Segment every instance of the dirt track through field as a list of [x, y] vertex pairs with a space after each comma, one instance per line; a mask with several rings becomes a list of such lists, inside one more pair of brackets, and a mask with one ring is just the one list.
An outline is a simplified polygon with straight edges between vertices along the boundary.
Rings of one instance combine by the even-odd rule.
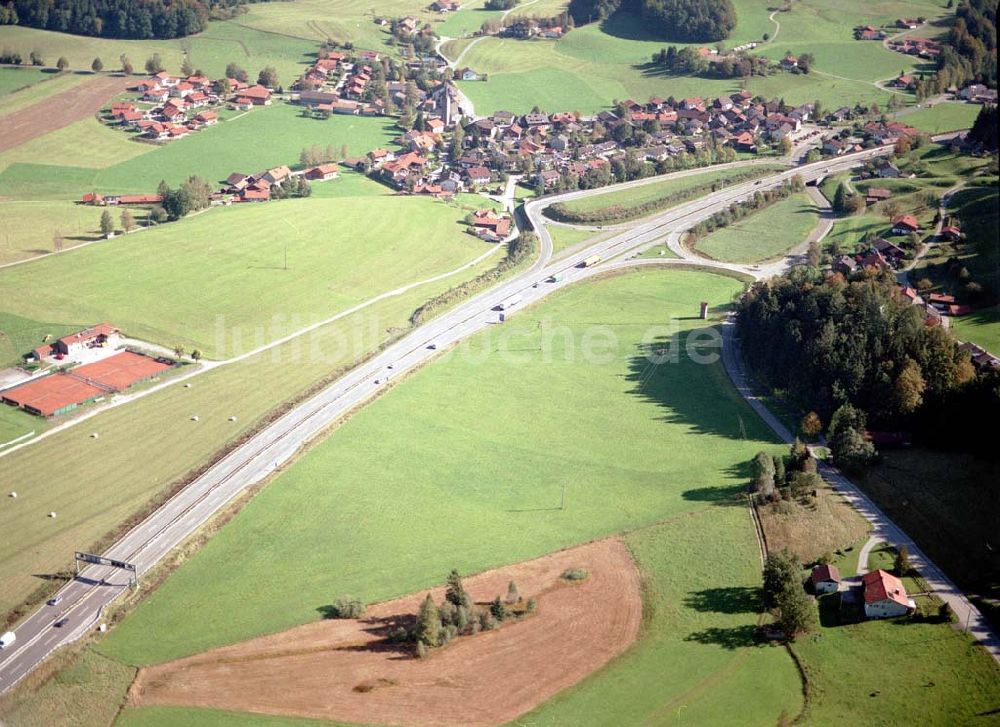
[[[129, 693], [134, 705], [186, 705], [256, 713], [310, 717], [349, 722], [403, 725], [495, 725], [515, 719], [596, 670], [631, 646], [639, 632], [642, 613], [639, 575], [624, 541], [614, 538], [584, 545], [466, 579], [465, 587], [479, 604], [506, 593], [508, 581], [515, 580], [523, 597], [538, 598], [538, 613], [494, 631], [459, 638], [422, 661], [410, 656], [409, 651], [382, 641], [386, 626], [401, 616], [415, 614], [425, 592], [370, 607], [362, 620], [337, 620], [314, 623], [171, 662], [141, 669]], [[570, 584], [559, 578], [561, 572], [581, 566], [591, 573], [585, 581]], [[443, 588], [431, 590], [437, 602], [443, 600]]]
[[91, 116], [103, 106], [114, 96], [123, 91], [134, 79], [118, 76], [97, 76], [65, 91], [13, 112], [0, 118], [0, 153]]

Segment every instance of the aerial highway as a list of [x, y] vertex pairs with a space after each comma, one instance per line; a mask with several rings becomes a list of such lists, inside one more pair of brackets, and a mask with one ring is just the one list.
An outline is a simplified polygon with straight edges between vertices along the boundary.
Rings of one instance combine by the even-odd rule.
[[[524, 213], [540, 239], [541, 252], [537, 261], [525, 271], [424, 324], [295, 407], [232, 450], [103, 553], [105, 557], [134, 564], [140, 578], [238, 494], [271, 475], [308, 442], [389, 387], [393, 381], [457, 343], [499, 322], [500, 302], [519, 295], [518, 308], [534, 303], [555, 291], [617, 265], [757, 191], [781, 185], [799, 174], [806, 182], [859, 165], [871, 157], [890, 154], [891, 147], [867, 150], [832, 160], [791, 168], [754, 180], [727, 186], [693, 201], [672, 208], [611, 237], [553, 261], [552, 242], [540, 215], [547, 204], [650, 182], [644, 180], [592, 190], [551, 196], [526, 203]], [[16, 628], [16, 641], [0, 653], [0, 692], [8, 690], [57, 648], [75, 640], [100, 623], [104, 609], [129, 587], [129, 573], [112, 567], [90, 565], [58, 592], [58, 604], [41, 606]], [[781, 271], [785, 260], [761, 269], [694, 259], [695, 263], [723, 268], [759, 277]], [[603, 263], [584, 267], [585, 259], [600, 256]]]

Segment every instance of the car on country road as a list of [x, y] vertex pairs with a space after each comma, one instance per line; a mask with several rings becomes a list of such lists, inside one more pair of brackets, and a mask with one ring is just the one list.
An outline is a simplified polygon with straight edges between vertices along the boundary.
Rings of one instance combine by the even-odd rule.
[[47, 605], [51, 606], [55, 606], [62, 602], [64, 596], [57, 596], [52, 598], [47, 601]]
[[58, 628], [63, 627], [69, 621], [69, 617], [62, 617], [55, 621], [53, 625]]

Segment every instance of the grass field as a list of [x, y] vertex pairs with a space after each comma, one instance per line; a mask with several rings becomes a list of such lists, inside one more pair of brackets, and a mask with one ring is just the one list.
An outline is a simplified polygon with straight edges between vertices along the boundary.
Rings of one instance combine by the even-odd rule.
[[970, 128], [982, 107], [973, 104], [957, 103], [940, 103], [932, 107], [919, 109], [900, 117], [901, 122], [931, 134], [941, 133], [958, 129]]
[[548, 224], [547, 228], [552, 239], [554, 255], [555, 254], [602, 234], [601, 232], [587, 229], [581, 229], [565, 226], [553, 224]]
[[75, 199], [92, 190], [110, 193], [153, 191], [161, 179], [175, 186], [192, 174], [197, 174], [214, 184], [236, 170], [249, 173], [275, 166], [297, 164], [302, 148], [312, 145], [332, 146], [338, 155], [342, 145], [348, 145], [348, 154], [361, 154], [387, 143], [399, 133], [389, 120], [338, 115], [326, 120], [301, 118], [297, 107], [285, 103], [258, 109], [193, 135], [159, 147], [133, 141], [130, 134], [103, 126], [93, 119], [85, 120], [0, 154], [0, 186], [0, 195], [17, 199]]
[[[723, 186], [730, 179], [752, 173], [761, 175], [780, 170], [779, 166], [761, 165], [753, 168], [741, 167], [718, 170], [707, 169], [702, 173], [650, 183], [641, 186], [602, 193], [562, 203], [565, 208], [573, 212], [584, 213], [593, 213], [607, 208], [620, 206], [628, 208], [659, 200], [669, 195], [680, 193], [695, 187], [716, 182]], [[680, 205], [681, 199], [675, 203]]]
[[[356, 305], [375, 294], [455, 268], [488, 250], [487, 246], [465, 231], [462, 208], [419, 197], [366, 196], [291, 200], [214, 209], [190, 219], [0, 271], [0, 285], [5, 311], [27, 318], [70, 322], [111, 320], [130, 335], [168, 345], [177, 342], [202, 349], [209, 358], [230, 357]], [[46, 295], [14, 295], [14, 291], [44, 290]], [[220, 330], [228, 331], [229, 344], [216, 341]], [[287, 251], [288, 269], [282, 269]]]
[[[0, 562], [0, 613], [13, 608], [41, 585], [51, 585], [39, 575], [69, 570], [73, 548], [92, 549], [99, 539], [126, 520], [150, 500], [208, 460], [218, 450], [256, 426], [269, 412], [322, 380], [339, 374], [367, 353], [407, 328], [410, 314], [426, 300], [496, 264], [496, 257], [446, 279], [388, 299], [272, 350], [203, 374], [193, 381], [191, 389], [175, 386], [92, 417], [86, 425], [71, 428], [4, 457], [0, 469], [0, 491], [15, 489], [22, 495], [15, 502], [5, 497], [0, 502], [0, 531], [8, 535], [5, 557]], [[109, 465], [98, 474], [89, 468], [95, 457]], [[52, 509], [60, 514], [56, 521], [45, 517]], [[189, 421], [193, 413], [200, 417], [198, 424]], [[99, 440], [88, 437], [94, 431], [101, 433]], [[57, 469], [50, 466], [55, 458], [61, 463]], [[88, 496], [78, 496], [84, 486]]]
[[[5, 703], [3, 714], [6, 724], [12, 727], [49, 727], [57, 724], [66, 727], [93, 727], [112, 724], [135, 673], [132, 669], [88, 649], [77, 658], [70, 658], [60, 652], [49, 658], [59, 665], [66, 665], [36, 692], [26, 698], [21, 696]], [[49, 668], [48, 662], [42, 669]]]
[[[653, 96], [714, 96], [739, 90], [735, 81], [663, 75], [649, 65], [650, 57], [667, 43], [651, 37], [640, 19], [620, 13], [605, 22], [577, 28], [556, 43], [489, 38], [477, 44], [463, 59], [463, 64], [490, 75], [488, 83], [468, 82], [461, 84], [481, 114], [503, 108], [522, 112], [537, 104], [549, 111], [564, 110], [595, 111], [610, 105], [610, 99], [636, 98], [641, 100]], [[783, 73], [750, 79], [748, 89], [766, 97], [783, 97], [792, 104], [821, 99], [827, 107], [874, 101], [884, 105], [890, 96], [872, 82], [914, 68], [913, 59], [884, 49], [879, 43], [863, 44], [852, 39], [853, 25], [892, 20], [907, 12], [936, 16], [943, 11], [931, 2], [904, 3], [891, 1], [838, 3], [836, 9], [818, 0], [807, 0], [794, 4], [792, 12], [777, 15], [782, 26], [777, 39], [757, 50], [778, 59], [787, 50], [814, 53], [818, 72], [808, 76]], [[736, 2], [738, 25], [725, 44], [732, 46], [749, 41], [759, 41], [765, 32], [774, 34], [775, 27], [767, 18], [769, 4], [755, 0]]]
[[815, 206], [806, 194], [800, 193], [780, 201], [729, 226], [716, 231], [696, 242], [695, 249], [713, 259], [726, 262], [750, 263], [773, 258], [804, 242], [819, 221]]
[[80, 205], [69, 201], [0, 201], [0, 212], [5, 222], [0, 232], [0, 264], [30, 258], [53, 250], [55, 232], [60, 232], [65, 249], [100, 238], [100, 221], [102, 210], [96, 207]]
[[[885, 621], [871, 621], [858, 624], [823, 627], [818, 634], [798, 640], [794, 649], [805, 663], [811, 686], [811, 700], [805, 723], [820, 725], [841, 725], [846, 722], [891, 724], [906, 721], [908, 715], [919, 712], [922, 724], [987, 724], [1000, 698], [1000, 680], [995, 662], [972, 644], [966, 635], [947, 624], [937, 624]], [[892, 655], [892, 663], [903, 668], [887, 668], [886, 655]]]
[[[529, 558], [572, 544], [693, 512], [724, 510], [718, 503], [740, 489], [742, 463], [768, 442], [767, 433], [727, 384], [719, 364], [700, 366], [682, 353], [678, 363], [648, 368], [635, 347], [649, 328], [675, 318], [681, 332], [700, 325], [690, 315], [700, 299], [724, 308], [739, 284], [727, 278], [689, 272], [641, 272], [569, 289], [541, 307], [516, 317], [503, 335], [514, 338], [509, 347], [485, 334], [475, 337], [467, 348], [439, 360], [356, 415], [273, 483], [117, 629], [101, 650], [129, 663], [154, 662], [318, 618], [317, 609], [345, 591], [372, 602], [422, 589], [454, 565], [467, 573]], [[619, 340], [617, 351], [601, 363], [584, 361], [579, 350], [567, 360], [563, 325], [579, 340], [593, 326], [606, 326]], [[541, 365], [539, 322], [545, 319], [553, 347], [552, 362]], [[192, 629], [176, 620], [194, 609], [205, 628]], [[751, 525], [742, 511], [743, 529], [732, 536], [752, 544]], [[751, 569], [757, 569], [752, 547], [742, 548]], [[449, 527], [415, 528], [417, 522], [446, 522]], [[567, 510], [558, 510], [563, 485], [567, 485]], [[267, 569], [268, 579], [248, 579], [245, 574]], [[573, 402], [571, 427], [564, 407], [553, 402]], [[749, 439], [739, 439], [741, 416]], [[227, 568], [237, 552], [241, 568]]]
[[40, 68], [32, 67], [19, 68], [7, 67], [0, 67], [0, 96], [5, 96], [17, 91], [27, 91], [29, 87], [47, 79], [50, 74]]
[[2, 451], [2, 445], [34, 432], [39, 432], [46, 427], [45, 422], [13, 407], [3, 406], [0, 410], [0, 451]]
[[317, 42], [311, 39], [290, 37], [242, 25], [243, 15], [234, 21], [212, 22], [206, 31], [198, 35], [174, 40], [126, 40], [80, 36], [17, 26], [0, 26], [0, 45], [17, 50], [26, 56], [31, 49], [39, 49], [47, 63], [54, 64], [59, 56], [65, 57], [73, 70], [89, 70], [94, 57], [100, 57], [106, 69], [119, 68], [119, 56], [125, 53], [140, 74], [146, 59], [158, 52], [168, 73], [178, 73], [186, 53], [195, 67], [214, 77], [221, 76], [228, 62], [236, 62], [254, 76], [265, 66], [275, 66], [281, 83], [290, 84], [315, 57]]

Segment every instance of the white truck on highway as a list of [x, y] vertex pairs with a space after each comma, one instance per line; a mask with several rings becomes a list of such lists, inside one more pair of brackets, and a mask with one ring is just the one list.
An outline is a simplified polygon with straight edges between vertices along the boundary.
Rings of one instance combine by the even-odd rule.
[[502, 311], [509, 309], [518, 303], [522, 300], [522, 294], [514, 294], [500, 302], [497, 308]]
[[16, 636], [14, 632], [9, 631], [0, 636], [0, 649], [6, 648], [15, 642]]

